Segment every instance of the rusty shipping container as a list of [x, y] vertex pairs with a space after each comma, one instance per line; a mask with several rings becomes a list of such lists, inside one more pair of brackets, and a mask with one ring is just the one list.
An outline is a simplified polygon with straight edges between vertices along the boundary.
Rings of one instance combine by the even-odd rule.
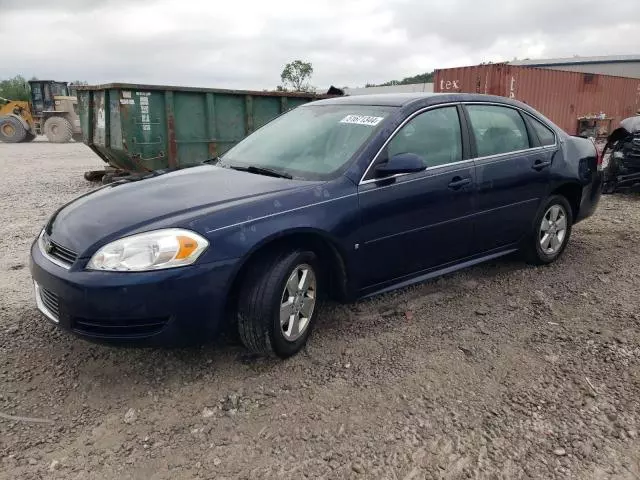
[[578, 134], [579, 119], [601, 116], [610, 121], [614, 129], [623, 119], [635, 114], [640, 108], [640, 79], [516, 66], [507, 64], [492, 64], [435, 70], [434, 92], [459, 92], [489, 94], [512, 98], [523, 102], [538, 110], [571, 135]]

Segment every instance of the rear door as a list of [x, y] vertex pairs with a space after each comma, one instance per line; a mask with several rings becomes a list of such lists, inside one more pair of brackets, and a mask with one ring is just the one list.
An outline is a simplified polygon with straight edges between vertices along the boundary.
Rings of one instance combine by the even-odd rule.
[[[453, 105], [430, 109], [416, 115], [404, 124], [394, 135], [365, 175], [358, 188], [361, 219], [361, 236], [359, 272], [363, 287], [373, 287], [464, 258], [468, 254], [472, 229], [474, 185], [474, 166], [468, 152], [468, 139], [463, 134], [459, 114], [462, 110]], [[426, 170], [417, 173], [398, 175], [388, 178], [377, 178], [375, 171], [376, 164], [397, 153], [414, 153], [424, 158]]]
[[[502, 248], [519, 242], [529, 230], [540, 203], [548, 195], [550, 168], [557, 150], [554, 133], [539, 122], [520, 110], [505, 105], [487, 104], [466, 104], [465, 108], [468, 118], [472, 146], [475, 150], [475, 160], [478, 195], [478, 214], [475, 218], [474, 231], [473, 253], [481, 253]], [[532, 123], [537, 121], [538, 127], [547, 131], [546, 145], [542, 145]]]

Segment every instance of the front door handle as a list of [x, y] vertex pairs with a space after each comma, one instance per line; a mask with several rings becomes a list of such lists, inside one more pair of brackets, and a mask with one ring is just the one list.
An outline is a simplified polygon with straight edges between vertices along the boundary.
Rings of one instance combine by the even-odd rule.
[[448, 185], [449, 188], [453, 190], [457, 190], [471, 183], [472, 179], [468, 177], [464, 178], [457, 176], [452, 179], [452, 180]]
[[538, 159], [537, 161], [536, 159], [532, 166], [532, 169], [539, 171], [550, 166], [552, 162], [548, 160], [542, 160]]

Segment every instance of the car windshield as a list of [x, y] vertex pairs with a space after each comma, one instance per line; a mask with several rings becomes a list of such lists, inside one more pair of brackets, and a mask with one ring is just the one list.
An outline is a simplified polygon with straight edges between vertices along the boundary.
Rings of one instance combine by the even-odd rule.
[[381, 127], [383, 120], [395, 110], [391, 107], [385, 107], [350, 105], [310, 105], [296, 108], [271, 122], [242, 141], [223, 155], [219, 165], [232, 168], [247, 169], [256, 173], [265, 173], [265, 169], [277, 174], [305, 180], [323, 180], [331, 178], [343, 169], [359, 148]]

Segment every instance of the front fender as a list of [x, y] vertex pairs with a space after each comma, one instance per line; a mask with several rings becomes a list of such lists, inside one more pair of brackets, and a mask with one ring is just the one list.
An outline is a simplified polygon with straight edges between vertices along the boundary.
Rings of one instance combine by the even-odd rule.
[[353, 247], [354, 237], [359, 222], [357, 194], [349, 194], [342, 197], [320, 202], [293, 210], [268, 215], [227, 227], [223, 227], [208, 233], [211, 245], [206, 261], [218, 261], [236, 258], [245, 258], [265, 244], [284, 236], [299, 233], [313, 233], [331, 242], [342, 253], [350, 251]]

